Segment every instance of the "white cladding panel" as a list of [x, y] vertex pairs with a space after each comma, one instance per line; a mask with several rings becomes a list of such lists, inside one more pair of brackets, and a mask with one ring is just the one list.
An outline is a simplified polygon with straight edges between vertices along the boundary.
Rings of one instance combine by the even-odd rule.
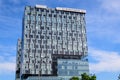
[[47, 6], [45, 5], [36, 5], [36, 8], [47, 8]]
[[86, 10], [77, 9], [69, 8], [56, 7], [56, 10], [60, 10], [69, 11], [78, 12], [82, 13], [86, 13]]

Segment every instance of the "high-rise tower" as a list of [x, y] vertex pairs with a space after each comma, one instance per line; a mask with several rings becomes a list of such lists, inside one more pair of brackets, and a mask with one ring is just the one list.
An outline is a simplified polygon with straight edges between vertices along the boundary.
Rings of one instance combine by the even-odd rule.
[[[17, 76], [22, 80], [22, 79], [26, 79], [30, 76], [56, 76], [74, 76], [76, 75], [73, 73], [77, 73], [80, 74], [75, 76], [77, 76], [85, 72], [87, 73], [89, 72], [87, 59], [86, 61], [84, 59], [87, 55], [87, 45], [86, 34], [85, 15], [86, 11], [84, 10], [75, 9], [69, 8], [65, 8], [57, 7], [53, 9], [54, 8], [47, 8], [47, 6], [39, 5], [37, 5], [33, 7], [31, 6], [26, 6], [25, 8], [23, 20], [22, 37], [20, 47], [21, 45], [21, 49], [19, 49], [21, 53], [18, 53], [18, 55], [20, 54], [21, 55], [17, 57], [18, 59], [16, 60], [20, 60], [19, 65], [19, 69], [20, 70], [16, 69]], [[65, 73], [66, 71], [66, 75], [62, 75], [62, 73]], [[73, 63], [77, 65], [75, 66], [73, 65], [72, 64]], [[72, 74], [68, 74], [70, 73], [71, 70], [72, 72]], [[85, 66], [81, 67], [79, 67], [83, 65]], [[76, 70], [74, 70], [75, 68], [76, 67]], [[65, 63], [66, 61], [66, 65]], [[68, 71], [67, 69], [68, 67]]]

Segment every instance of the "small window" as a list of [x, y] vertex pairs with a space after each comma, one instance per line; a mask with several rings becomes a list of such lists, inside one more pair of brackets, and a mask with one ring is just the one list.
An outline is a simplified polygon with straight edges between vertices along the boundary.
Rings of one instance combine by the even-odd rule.
[[44, 9], [41, 9], [41, 12], [44, 12]]
[[45, 29], [43, 28], [45, 27], [41, 27], [41, 30]]
[[62, 18], [62, 15], [59, 15], [60, 18]]
[[36, 11], [39, 11], [38, 7], [37, 9], [36, 7]]
[[33, 38], [33, 35], [28, 36], [31, 38]]
[[54, 13], [53, 9], [51, 12], [52, 13]]
[[27, 13], [27, 15], [31, 15], [31, 13]]
[[69, 19], [71, 19], [71, 16], [69, 16]]
[[41, 34], [41, 31], [38, 31], [38, 34]]
[[27, 70], [25, 70], [25, 73], [29, 73], [29, 71]]
[[35, 31], [35, 30], [33, 30], [32, 32], [34, 35]]
[[44, 39], [44, 36], [42, 34], [40, 38], [43, 39]]
[[25, 58], [27, 58], [27, 55], [25, 55]]
[[55, 49], [55, 46], [52, 46], [52, 49]]
[[44, 40], [43, 43], [46, 44], [47, 42], [48, 41]]
[[38, 48], [38, 45], [36, 45], [36, 48]]
[[49, 36], [47, 36], [47, 39], [49, 39]]
[[47, 51], [45, 50], [43, 50], [43, 53], [47, 53]]
[[34, 60], [32, 60], [32, 63], [34, 63]]
[[38, 69], [38, 65], [36, 65], [36, 69]]
[[49, 27], [45, 27], [47, 28], [48, 31], [49, 29]]
[[59, 11], [56, 11], [56, 13], [59, 13]]
[[42, 42], [40, 41], [42, 40], [38, 40], [38, 43]]
[[62, 12], [61, 10], [61, 14], [64, 14], [63, 10]]
[[53, 16], [56, 17], [56, 15]]
[[38, 16], [41, 16], [41, 14], [38, 14]]
[[48, 52], [52, 54], [52, 50], [48, 50], [50, 51]]
[[49, 35], [52, 35], [52, 32], [49, 32]]
[[41, 45], [41, 48], [44, 48], [44, 45]]
[[69, 36], [73, 36], [73, 34], [71, 33], [69, 33]]
[[49, 17], [52, 17], [52, 14], [49, 14]]
[[41, 50], [36, 51], [39, 53], [40, 53]]
[[58, 40], [60, 40], [60, 37], [58, 37]]
[[76, 17], [73, 17], [73, 19], [76, 19]]
[[65, 66], [61, 66], [61, 69], [65, 69]]
[[49, 10], [46, 10], [46, 12], [49, 12]]
[[62, 32], [59, 32], [59, 35], [62, 35]]
[[36, 38], [39, 38], [38, 34], [37, 36], [36, 34]]

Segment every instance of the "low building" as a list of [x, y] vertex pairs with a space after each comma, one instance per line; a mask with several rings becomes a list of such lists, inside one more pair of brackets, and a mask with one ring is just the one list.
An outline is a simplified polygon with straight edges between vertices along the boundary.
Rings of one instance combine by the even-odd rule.
[[79, 60], [75, 59], [58, 59], [58, 68], [57, 66], [58, 71], [59, 72], [57, 72], [59, 77], [63, 77], [65, 80], [69, 80], [70, 78], [74, 76], [79, 76], [77, 77], [81, 78], [81, 74], [85, 73], [89, 74], [89, 70], [88, 66], [89, 68], [88, 60], [81, 60], [77, 59]]

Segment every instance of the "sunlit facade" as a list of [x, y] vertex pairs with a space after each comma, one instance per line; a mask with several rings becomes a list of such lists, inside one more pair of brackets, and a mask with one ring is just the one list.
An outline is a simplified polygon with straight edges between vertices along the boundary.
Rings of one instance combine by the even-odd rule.
[[20, 80], [20, 74], [21, 62], [21, 58], [20, 60], [21, 56], [21, 39], [18, 39], [17, 45], [17, 49], [16, 62], [16, 73], [15, 77], [16, 75], [16, 80]]
[[[19, 57], [20, 59], [20, 70], [19, 74], [20, 79], [25, 79], [29, 77], [30, 76], [59, 76], [59, 68], [58, 70], [59, 59], [70, 59], [74, 61], [75, 59], [80, 60], [87, 56], [87, 51], [88, 51], [87, 47], [86, 32], [85, 15], [86, 11], [84, 10], [75, 9], [67, 8], [55, 7], [57, 8], [49, 8], [46, 6], [41, 5], [37, 5], [33, 7], [31, 6], [26, 6], [25, 8], [23, 20], [22, 36], [21, 47], [21, 56]], [[87, 66], [86, 70], [88, 70], [87, 72], [89, 71]]]
[[88, 60], [84, 60], [74, 59], [58, 59], [58, 60], [57, 64], [58, 62], [57, 69], [58, 69], [57, 73], [59, 77], [63, 77], [65, 80], [69, 80], [70, 78], [74, 76], [79, 76], [77, 77], [81, 78], [81, 74], [85, 73], [89, 74], [89, 70], [88, 66], [89, 68]]

